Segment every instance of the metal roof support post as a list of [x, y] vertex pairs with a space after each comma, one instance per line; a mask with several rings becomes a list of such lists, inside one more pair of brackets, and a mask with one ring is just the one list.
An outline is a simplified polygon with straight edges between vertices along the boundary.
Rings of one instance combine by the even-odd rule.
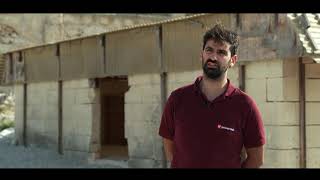
[[[167, 74], [165, 71], [164, 62], [162, 54], [163, 53], [162, 50], [163, 50], [162, 45], [163, 47], [162, 40], [162, 27], [160, 24], [158, 31], [158, 46], [159, 52], [160, 78], [161, 78], [160, 82], [161, 102], [161, 114], [163, 111], [165, 106], [167, 94]], [[167, 168], [167, 163], [165, 151], [163, 144], [161, 149], [162, 151], [162, 158], [161, 156], [162, 161], [161, 164], [162, 168]], [[159, 120], [160, 122], [160, 119]]]
[[56, 56], [58, 56], [58, 153], [62, 155], [63, 153], [63, 116], [63, 83], [61, 73], [61, 63], [60, 45], [58, 42], [56, 49], [57, 47]]
[[306, 168], [306, 128], [305, 109], [305, 65], [303, 62], [303, 58], [301, 57], [299, 57], [299, 104], [300, 124], [299, 128], [300, 140], [300, 168]]
[[23, 144], [26, 148], [27, 146], [27, 83], [25, 83], [27, 82], [23, 83], [23, 125], [22, 138]]

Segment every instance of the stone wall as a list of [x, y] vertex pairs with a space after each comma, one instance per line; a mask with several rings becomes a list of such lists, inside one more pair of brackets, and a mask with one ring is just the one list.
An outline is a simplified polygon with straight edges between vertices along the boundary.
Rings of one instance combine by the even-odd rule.
[[[299, 82], [298, 59], [275, 59], [245, 63], [245, 90], [256, 102], [261, 112], [266, 130], [267, 142], [265, 149], [265, 161], [263, 168], [299, 168]], [[159, 74], [128, 75], [130, 89], [125, 95], [125, 136], [128, 140], [129, 162], [129, 167], [161, 167], [163, 152], [162, 140], [158, 133], [162, 112], [160, 78]], [[93, 152], [99, 150], [99, 109], [100, 105], [98, 90], [91, 87], [88, 79], [63, 82], [63, 132], [63, 152], [75, 151], [80, 152]], [[27, 84], [27, 93], [28, 97], [27, 106], [27, 144], [36, 144], [47, 147], [57, 147], [58, 129], [58, 82], [53, 82]], [[320, 65], [308, 64], [306, 68], [306, 96], [307, 150], [307, 167], [320, 167], [320, 144], [318, 140], [320, 123], [319, 119], [320, 97], [318, 92], [320, 88]], [[180, 87], [194, 82], [197, 77], [202, 74], [202, 70], [188, 72], [168, 73], [167, 79], [168, 97], [172, 91]], [[23, 115], [23, 85], [14, 85], [14, 91], [16, 102], [15, 112], [17, 140], [22, 143]], [[228, 77], [235, 86], [239, 86], [239, 65], [229, 70]]]
[[[63, 110], [62, 119], [62, 146], [64, 154], [69, 154], [81, 152], [85, 155], [89, 153], [97, 151], [99, 147], [99, 132], [99, 112], [95, 112], [100, 109], [98, 90], [90, 87], [90, 81], [87, 79], [63, 82], [62, 94], [63, 98], [62, 106]], [[32, 83], [27, 85], [27, 119], [26, 117], [27, 127], [26, 133], [27, 141], [27, 145], [35, 146], [43, 148], [49, 148], [58, 151], [58, 141], [59, 129], [58, 120], [59, 116], [58, 109], [58, 82], [46, 82], [44, 83]], [[16, 140], [21, 145], [23, 141], [23, 105], [24, 101], [23, 94], [23, 85], [14, 85], [14, 92], [16, 101], [15, 112], [15, 118]], [[92, 133], [97, 131], [97, 133]]]
[[58, 86], [58, 82], [43, 82], [41, 83], [34, 83], [28, 84], [27, 89], [27, 122], [27, 145], [33, 145], [43, 147], [54, 148], [58, 148]]
[[307, 64], [305, 72], [306, 82], [306, 132], [307, 160], [307, 168], [320, 168], [320, 139], [319, 141], [320, 133], [320, 64]]
[[160, 124], [161, 112], [161, 103], [160, 74], [142, 74], [140, 75], [136, 75], [128, 76], [128, 82], [130, 87], [129, 91], [125, 95], [125, 136], [128, 141], [129, 163], [129, 167], [141, 167], [145, 168], [156, 167], [161, 167], [162, 151], [162, 141], [158, 134], [158, 128]]
[[82, 79], [80, 80], [64, 81], [62, 90], [63, 94], [63, 100], [62, 104], [63, 108], [62, 126], [63, 152], [78, 151], [87, 153], [92, 151], [91, 146], [92, 143], [98, 141], [94, 138], [98, 138], [96, 136], [92, 136], [93, 124], [97, 122], [93, 120], [94, 114], [93, 114], [95, 103], [99, 103], [98, 99], [96, 95], [96, 90], [90, 87], [89, 79]]
[[252, 62], [246, 64], [246, 91], [257, 103], [262, 115], [266, 131], [267, 143], [265, 147], [265, 162], [263, 167], [270, 168], [295, 168], [299, 167], [299, 92], [298, 59], [288, 59], [284, 60], [276, 59], [274, 60], [268, 60]]

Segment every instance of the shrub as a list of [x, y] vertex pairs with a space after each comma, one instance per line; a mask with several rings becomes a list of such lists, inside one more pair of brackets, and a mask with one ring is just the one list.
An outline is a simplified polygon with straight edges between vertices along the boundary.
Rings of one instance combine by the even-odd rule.
[[14, 121], [10, 120], [3, 119], [5, 120], [1, 120], [0, 123], [0, 131], [1, 131], [8, 128], [13, 127], [14, 127]]

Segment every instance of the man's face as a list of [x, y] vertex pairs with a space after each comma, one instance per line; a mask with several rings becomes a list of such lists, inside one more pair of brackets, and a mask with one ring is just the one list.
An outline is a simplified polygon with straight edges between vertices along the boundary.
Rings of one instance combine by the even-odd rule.
[[201, 54], [202, 54], [202, 65], [204, 73], [208, 78], [213, 79], [219, 79], [226, 72], [229, 67], [233, 66], [236, 60], [236, 56], [235, 54], [232, 58], [231, 55], [230, 48], [230, 44], [226, 43], [217, 42], [212, 39], [208, 40]]

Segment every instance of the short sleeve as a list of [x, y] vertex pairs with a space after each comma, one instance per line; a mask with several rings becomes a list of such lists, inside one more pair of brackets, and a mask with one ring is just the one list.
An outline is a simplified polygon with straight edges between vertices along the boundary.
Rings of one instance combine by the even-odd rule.
[[244, 145], [246, 148], [250, 148], [257, 147], [264, 145], [266, 143], [264, 126], [263, 123], [260, 111], [259, 111], [257, 106], [255, 102], [252, 99], [250, 103], [249, 102], [250, 108], [249, 113], [248, 113], [245, 126], [244, 129]]
[[174, 96], [175, 95], [171, 94], [168, 99], [165, 105], [161, 120], [160, 125], [159, 131], [159, 135], [163, 137], [168, 139], [173, 140], [175, 130], [174, 125]]

